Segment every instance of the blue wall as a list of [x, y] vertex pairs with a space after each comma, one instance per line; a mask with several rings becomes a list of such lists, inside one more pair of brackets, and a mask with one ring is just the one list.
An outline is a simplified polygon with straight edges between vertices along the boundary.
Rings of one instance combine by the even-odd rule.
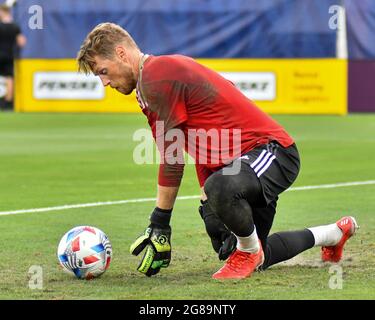
[[344, 0], [347, 13], [347, 25], [349, 57], [356, 60], [366, 60], [375, 58], [375, 42], [374, 38], [375, 34], [375, 0]]
[[[329, 14], [328, 9], [331, 5], [336, 4], [339, 0], [177, 0], [66, 0], [62, 1], [40, 0], [21, 0], [15, 10], [15, 17], [29, 41], [22, 53], [25, 58], [74, 58], [85, 36], [98, 23], [110, 21], [121, 25], [133, 36], [142, 50], [148, 53], [157, 54], [180, 53], [195, 57], [220, 58], [252, 58], [334, 57], [335, 51], [336, 33], [328, 27]], [[28, 11], [31, 5], [40, 5], [43, 10], [43, 30], [32, 30], [27, 26], [31, 16]]]

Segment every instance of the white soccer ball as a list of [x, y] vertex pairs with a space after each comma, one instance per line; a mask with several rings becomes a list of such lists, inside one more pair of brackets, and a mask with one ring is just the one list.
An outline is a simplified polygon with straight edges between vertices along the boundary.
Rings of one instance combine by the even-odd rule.
[[65, 271], [81, 279], [87, 279], [87, 280], [98, 277], [104, 273], [109, 267], [112, 256], [112, 246], [106, 234], [98, 228], [90, 226], [78, 226], [68, 231], [63, 237], [62, 237], [58, 246], [57, 254], [59, 262], [63, 269]]

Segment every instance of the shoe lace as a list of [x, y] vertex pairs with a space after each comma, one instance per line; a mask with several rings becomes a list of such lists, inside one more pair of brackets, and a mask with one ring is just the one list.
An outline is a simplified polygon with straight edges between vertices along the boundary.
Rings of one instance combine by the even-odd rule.
[[242, 252], [238, 250], [236, 250], [232, 256], [228, 259], [227, 264], [229, 268], [235, 271], [238, 269], [239, 269], [246, 263], [252, 262], [252, 259], [253, 261], [255, 255], [250, 255]]

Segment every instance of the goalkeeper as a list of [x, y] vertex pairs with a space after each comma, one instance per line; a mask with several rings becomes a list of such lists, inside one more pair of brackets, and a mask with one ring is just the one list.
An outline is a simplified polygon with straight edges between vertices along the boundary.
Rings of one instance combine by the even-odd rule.
[[299, 153], [292, 137], [276, 122], [242, 94], [233, 84], [217, 73], [183, 55], [152, 56], [142, 53], [130, 35], [119, 26], [111, 23], [105, 23], [97, 26], [90, 32], [82, 45], [77, 58], [80, 70], [87, 73], [91, 72], [99, 76], [104, 86], [110, 86], [126, 96], [135, 90], [140, 107], [147, 118], [161, 155], [161, 163], [159, 169], [156, 207], [151, 214], [149, 225], [141, 236], [131, 245], [130, 252], [137, 255], [144, 251], [138, 270], [148, 276], [154, 275], [171, 263], [171, 234], [170, 219], [183, 174], [183, 148], [196, 160], [196, 170], [202, 193], [201, 205], [199, 211], [214, 249], [221, 260], [226, 260], [224, 266], [212, 276], [216, 279], [236, 279], [249, 277], [256, 269], [265, 269], [272, 265], [290, 258], [314, 246], [321, 246], [323, 261], [340, 261], [345, 241], [353, 235], [357, 227], [355, 218], [345, 217], [332, 224], [300, 230], [269, 234], [273, 221], [279, 194], [289, 188], [297, 177], [300, 167]]

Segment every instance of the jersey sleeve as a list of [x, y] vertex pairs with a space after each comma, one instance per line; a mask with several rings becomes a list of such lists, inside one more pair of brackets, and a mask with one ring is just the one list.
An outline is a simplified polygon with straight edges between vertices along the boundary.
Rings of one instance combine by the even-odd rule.
[[21, 34], [22, 33], [19, 25], [15, 24], [15, 29], [14, 27], [15, 31], [15, 35], [17, 36]]
[[186, 121], [188, 117], [187, 114], [185, 101], [186, 85], [177, 80], [159, 80], [151, 82], [145, 83], [142, 86], [149, 109], [157, 114], [158, 121], [163, 121], [164, 127], [164, 133], [171, 129], [176, 127]]
[[171, 187], [176, 187], [180, 186], [184, 170], [184, 164], [176, 164], [172, 165], [168, 164], [160, 164], [159, 166], [158, 179], [158, 183], [160, 186]]
[[183, 176], [184, 168], [184, 164], [183, 141], [166, 139], [166, 135], [156, 137], [156, 144], [160, 153], [160, 161], [158, 177], [158, 183], [160, 186], [171, 187], [178, 187], [180, 184]]

